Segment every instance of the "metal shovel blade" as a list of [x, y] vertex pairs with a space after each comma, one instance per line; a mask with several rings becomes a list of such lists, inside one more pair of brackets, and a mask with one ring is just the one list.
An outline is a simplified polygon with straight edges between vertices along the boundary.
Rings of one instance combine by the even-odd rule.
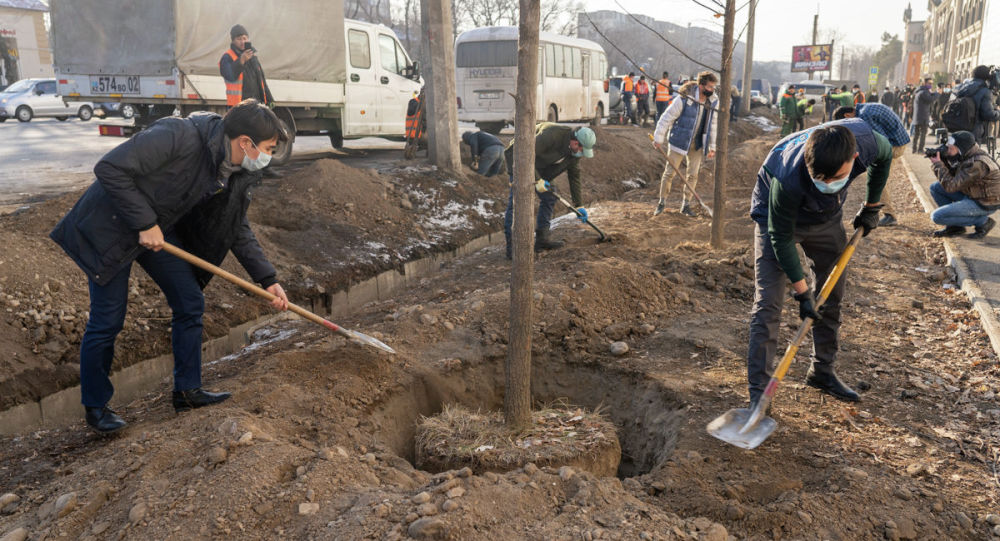
[[362, 333], [355, 331], [341, 328], [340, 331], [349, 338], [358, 342], [387, 352], [392, 354], [396, 353], [394, 349], [377, 339]]
[[746, 408], [736, 408], [728, 411], [710, 422], [706, 428], [710, 435], [725, 442], [744, 449], [754, 449], [767, 439], [777, 426], [777, 422], [771, 417], [763, 417], [753, 426], [744, 431], [744, 428], [752, 416], [753, 410]]

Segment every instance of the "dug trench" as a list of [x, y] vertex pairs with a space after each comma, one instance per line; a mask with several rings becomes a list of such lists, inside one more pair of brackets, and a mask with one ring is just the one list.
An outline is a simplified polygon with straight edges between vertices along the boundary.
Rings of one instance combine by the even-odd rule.
[[[776, 138], [755, 138], [735, 148], [727, 190], [726, 248], [709, 248], [709, 219], [680, 216], [674, 197], [667, 213], [651, 218], [656, 187], [641, 187], [593, 205], [592, 219], [613, 234], [615, 242], [598, 244], [594, 233], [570, 220], [558, 220], [555, 233], [569, 242], [566, 248], [538, 255], [534, 288], [533, 390], [538, 407], [557, 397], [582, 406], [602, 406], [617, 426], [624, 457], [618, 477], [596, 477], [581, 469], [570, 475], [529, 465], [511, 472], [423, 471], [412, 465], [413, 421], [452, 402], [483, 408], [498, 406], [507, 336], [509, 266], [496, 246], [454, 261], [390, 299], [368, 303], [343, 322], [382, 338], [400, 353], [392, 358], [349, 343], [301, 321], [288, 321], [260, 331], [253, 347], [206, 367], [206, 386], [233, 391], [233, 398], [220, 406], [174, 415], [167, 397], [156, 392], [121, 409], [132, 426], [117, 439], [96, 438], [79, 425], [0, 441], [0, 492], [11, 492], [0, 512], [0, 535], [23, 526], [33, 538], [126, 539], [396, 539], [408, 537], [463, 539], [989, 539], [997, 521], [998, 489], [992, 472], [1000, 425], [998, 362], [967, 299], [956, 293], [943, 251], [901, 170], [894, 169], [890, 182], [901, 226], [877, 230], [862, 243], [849, 270], [838, 371], [850, 383], [866, 390], [859, 405], [831, 401], [802, 384], [805, 350], [778, 392], [775, 408], [778, 430], [754, 452], [729, 447], [705, 433], [706, 422], [746, 400], [744, 360], [754, 270], [747, 202], [760, 158]], [[781, 326], [784, 341], [798, 323], [790, 300]], [[608, 347], [612, 341], [626, 342], [630, 351], [616, 356]], [[858, 207], [864, 190], [853, 186], [848, 208]]]

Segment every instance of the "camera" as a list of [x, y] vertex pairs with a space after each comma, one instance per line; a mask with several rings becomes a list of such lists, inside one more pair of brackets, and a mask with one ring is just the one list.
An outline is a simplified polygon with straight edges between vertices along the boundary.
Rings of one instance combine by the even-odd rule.
[[942, 156], [946, 155], [948, 149], [946, 143], [937, 147], [926, 147], [924, 150], [924, 157], [931, 158], [936, 156], [940, 153]]

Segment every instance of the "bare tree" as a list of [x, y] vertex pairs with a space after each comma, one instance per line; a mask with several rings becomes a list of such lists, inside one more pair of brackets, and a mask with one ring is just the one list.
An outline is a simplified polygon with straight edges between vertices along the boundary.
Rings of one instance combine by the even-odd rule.
[[[471, 28], [497, 26], [514, 26], [518, 24], [519, 16], [519, 7], [518, 0], [466, 0], [453, 3], [457, 6], [456, 17], [456, 27], [463, 31]], [[540, 30], [548, 32], [554, 32], [566, 35], [574, 35], [576, 30], [576, 14], [584, 8], [581, 1], [555, 0], [543, 0], [540, 7]]]
[[504, 408], [506, 425], [513, 430], [521, 430], [531, 424], [531, 336], [533, 325], [532, 304], [533, 255], [534, 180], [535, 143], [534, 139], [535, 107], [538, 80], [539, 4], [537, 0], [521, 0], [516, 97], [513, 186], [514, 194], [513, 255], [510, 294], [510, 335], [505, 370], [505, 391]]

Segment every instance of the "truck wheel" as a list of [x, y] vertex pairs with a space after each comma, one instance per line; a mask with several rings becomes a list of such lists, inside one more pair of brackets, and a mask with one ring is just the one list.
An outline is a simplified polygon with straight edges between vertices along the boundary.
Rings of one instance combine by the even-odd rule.
[[77, 115], [81, 121], [88, 121], [92, 119], [93, 115], [93, 110], [90, 106], [84, 105], [79, 108]]
[[599, 103], [595, 109], [595, 115], [592, 121], [592, 125], [599, 126], [604, 115], [604, 105]]
[[342, 149], [344, 145], [344, 139], [341, 131], [332, 131], [328, 134], [333, 148], [338, 149]]
[[135, 108], [130, 104], [122, 104], [119, 110], [123, 119], [130, 119], [134, 117], [135, 113]]
[[15, 115], [20, 122], [30, 122], [33, 117], [33, 112], [30, 107], [26, 105], [22, 105], [15, 110]]
[[483, 131], [494, 135], [498, 135], [502, 130], [505, 127], [506, 123], [502, 121], [498, 122], [477, 122], [476, 127]]
[[279, 118], [282, 128], [286, 134], [287, 138], [286, 142], [279, 142], [272, 155], [272, 163], [279, 166], [287, 163], [291, 158], [295, 137], [295, 133], [293, 129], [290, 129], [287, 123], [283, 119]]

